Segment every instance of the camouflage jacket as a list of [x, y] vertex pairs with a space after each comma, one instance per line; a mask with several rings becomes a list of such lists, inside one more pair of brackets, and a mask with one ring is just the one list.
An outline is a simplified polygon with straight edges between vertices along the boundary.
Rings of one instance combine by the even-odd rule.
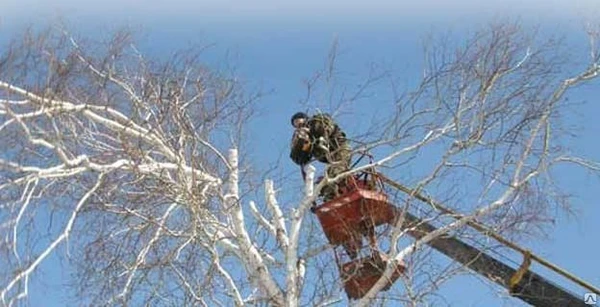
[[325, 143], [323, 144], [329, 152], [334, 152], [346, 145], [346, 136], [328, 114], [317, 114], [308, 120], [305, 126], [295, 130], [292, 140], [290, 157], [296, 164], [301, 165], [308, 163], [313, 156], [323, 163], [328, 163], [326, 156], [321, 147], [314, 145], [320, 139]]

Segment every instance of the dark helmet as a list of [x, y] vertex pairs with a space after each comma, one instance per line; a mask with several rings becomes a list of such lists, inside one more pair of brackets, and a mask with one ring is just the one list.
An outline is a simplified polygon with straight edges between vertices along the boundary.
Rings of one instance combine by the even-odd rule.
[[294, 121], [297, 119], [308, 119], [308, 115], [306, 113], [300, 112], [296, 112], [291, 118], [291, 122], [292, 126], [294, 125]]

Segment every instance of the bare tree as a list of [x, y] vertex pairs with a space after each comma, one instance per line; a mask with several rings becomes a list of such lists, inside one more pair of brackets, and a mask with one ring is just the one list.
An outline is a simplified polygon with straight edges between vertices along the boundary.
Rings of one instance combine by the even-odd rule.
[[[0, 226], [3, 236], [0, 246], [0, 296], [2, 303], [11, 306], [28, 297], [30, 281], [43, 262], [53, 255], [66, 260], [76, 269], [72, 285], [79, 299], [90, 304], [243, 305], [329, 305], [344, 299], [340, 279], [330, 247], [324, 240], [314, 219], [306, 218], [323, 185], [376, 166], [391, 177], [413, 184], [415, 191], [426, 192], [461, 212], [457, 219], [430, 208], [424, 211], [413, 195], [389, 192], [391, 201], [408, 211], [420, 210], [422, 218], [439, 226], [438, 230], [406, 244], [406, 227], [393, 227], [385, 233], [392, 261], [379, 281], [357, 304], [417, 304], [431, 300], [440, 284], [465, 270], [454, 264], [431, 265], [426, 244], [445, 234], [477, 239], [465, 226], [472, 221], [484, 222], [496, 231], [516, 238], [543, 226], [554, 205], [564, 205], [560, 187], [555, 187], [550, 171], [556, 164], [574, 164], [598, 172], [598, 163], [569, 155], [559, 145], [563, 136], [555, 123], [568, 110], [562, 107], [572, 87], [595, 79], [600, 71], [596, 32], [590, 31], [591, 58], [588, 66], [579, 71], [562, 51], [562, 41], [548, 40], [513, 23], [495, 24], [474, 34], [462, 44], [446, 40], [433, 40], [426, 50], [427, 65], [417, 88], [395, 98], [392, 115], [361, 138], [357, 153], [377, 148], [383, 155], [344, 174], [314, 184], [315, 168], [308, 167], [303, 196], [289, 208], [278, 203], [280, 182], [264, 181], [264, 199], [253, 199], [251, 181], [237, 149], [258, 95], [246, 95], [234, 77], [204, 67], [196, 50], [182, 52], [167, 61], [152, 60], [136, 49], [128, 32], [118, 32], [107, 41], [84, 41], [64, 31], [26, 32], [20, 41], [14, 41], [0, 59], [0, 142], [5, 145], [0, 154]], [[388, 292], [380, 292], [400, 261], [408, 265], [403, 278]], [[365, 86], [390, 74], [374, 72], [356, 93], [345, 95], [338, 111], [364, 93]], [[426, 151], [428, 168], [407, 177], [399, 174]], [[313, 88], [323, 75], [328, 83], [334, 67], [328, 65], [326, 71], [308, 83]], [[471, 183], [466, 187], [455, 184], [458, 179]]]

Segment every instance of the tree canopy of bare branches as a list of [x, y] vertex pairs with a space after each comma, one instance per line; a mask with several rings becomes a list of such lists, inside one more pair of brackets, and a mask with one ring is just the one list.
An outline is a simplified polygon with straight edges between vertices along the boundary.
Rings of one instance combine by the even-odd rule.
[[[557, 205], [563, 205], [564, 198], [552, 178], [552, 168], [562, 163], [599, 172], [599, 163], [572, 155], [560, 146], [563, 134], [557, 123], [568, 110], [563, 104], [575, 86], [595, 80], [600, 72], [597, 32], [590, 31], [591, 52], [579, 52], [590, 57], [585, 68], [572, 65], [560, 40], [547, 39], [514, 23], [489, 25], [463, 41], [433, 40], [426, 45], [426, 65], [418, 85], [390, 103], [394, 115], [383, 119], [355, 150], [375, 150], [382, 154], [344, 174], [314, 184], [315, 169], [309, 165], [301, 201], [284, 207], [277, 199], [282, 182], [264, 181], [264, 199], [253, 199], [241, 161], [244, 153], [239, 150], [240, 140], [258, 96], [245, 93], [236, 78], [203, 66], [201, 52], [186, 50], [165, 61], [149, 58], [137, 48], [128, 31], [117, 32], [107, 41], [84, 40], [64, 31], [28, 32], [10, 44], [0, 58], [0, 206], [0, 304], [12, 306], [26, 300], [39, 267], [52, 256], [64, 260], [74, 271], [70, 285], [79, 301], [95, 305], [274, 305], [279, 306], [328, 305], [345, 299], [329, 247], [309, 217], [309, 209], [324, 184], [374, 166], [391, 177], [411, 183], [417, 191], [427, 191], [462, 214], [455, 220], [430, 208], [421, 216], [440, 229], [414, 241], [405, 241], [406, 229], [396, 227], [387, 232], [388, 254], [393, 260], [384, 273], [388, 278], [398, 262], [408, 263], [407, 272], [390, 292], [381, 292], [386, 280], [382, 279], [355, 305], [391, 302], [413, 305], [426, 301], [439, 285], [462, 270], [452, 265], [433, 267], [425, 250], [427, 243], [442, 235], [473, 236], [465, 227], [470, 220], [484, 222], [494, 230], [515, 237], [542, 227]], [[390, 198], [405, 210], [422, 210], [412, 196], [390, 192]], [[426, 152], [427, 166], [410, 178], [397, 174]], [[468, 187], [456, 185], [457, 178], [469, 183]]]

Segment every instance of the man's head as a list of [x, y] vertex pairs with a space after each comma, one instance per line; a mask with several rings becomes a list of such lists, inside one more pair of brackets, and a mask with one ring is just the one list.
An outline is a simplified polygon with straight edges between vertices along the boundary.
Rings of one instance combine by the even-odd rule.
[[302, 112], [296, 112], [291, 118], [291, 124], [296, 128], [303, 126], [308, 119], [308, 115]]

